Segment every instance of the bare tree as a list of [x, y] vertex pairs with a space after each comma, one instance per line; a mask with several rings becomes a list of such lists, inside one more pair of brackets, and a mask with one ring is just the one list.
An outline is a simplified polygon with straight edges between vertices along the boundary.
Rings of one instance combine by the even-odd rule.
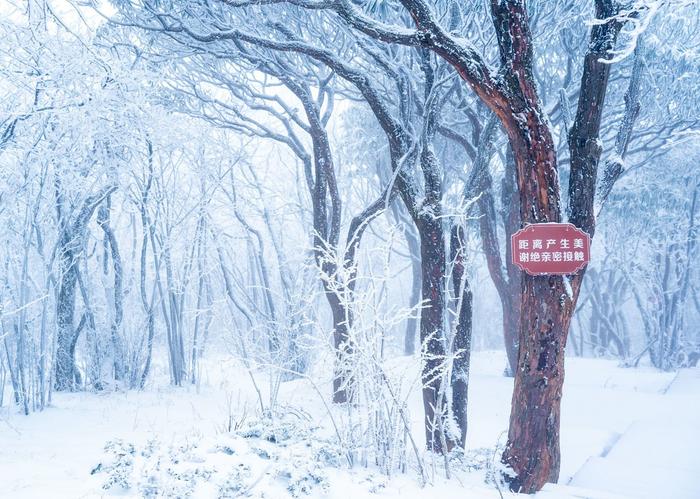
[[[422, 0], [402, 0], [401, 4], [411, 15], [416, 29], [388, 26], [367, 16], [348, 0], [325, 4], [303, 0], [289, 1], [304, 8], [333, 10], [348, 24], [368, 36], [386, 42], [427, 48], [449, 63], [499, 119], [509, 139], [516, 166], [520, 204], [521, 223], [557, 222], [562, 219], [555, 146], [550, 127], [538, 96], [533, 70], [533, 51], [529, 17], [524, 1], [491, 2], [491, 13], [499, 49], [501, 70], [497, 77], [483, 58], [468, 41], [451, 34], [439, 22], [432, 8]], [[546, 483], [558, 479], [560, 461], [559, 438], [559, 408], [563, 378], [563, 355], [566, 338], [583, 276], [583, 272], [571, 277], [525, 275], [522, 279], [518, 369], [516, 373], [508, 444], [502, 460], [516, 472], [510, 480], [511, 489], [533, 493]], [[584, 59], [578, 108], [569, 133], [570, 171], [568, 215], [570, 222], [592, 235], [595, 228], [594, 200], [597, 168], [601, 152], [598, 140], [602, 113], [611, 66], [605, 59], [610, 58], [624, 21], [619, 16], [620, 6], [613, 1], [595, 1], [597, 22], [591, 30], [589, 47]], [[210, 34], [209, 37], [240, 36], [240, 32]]]

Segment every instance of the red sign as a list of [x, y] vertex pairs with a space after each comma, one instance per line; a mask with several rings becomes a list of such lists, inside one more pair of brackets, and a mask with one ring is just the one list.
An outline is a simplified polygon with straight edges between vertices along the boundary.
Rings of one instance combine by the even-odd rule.
[[531, 275], [565, 275], [574, 274], [585, 267], [590, 260], [590, 236], [570, 223], [540, 223], [528, 225], [511, 236], [512, 263]]

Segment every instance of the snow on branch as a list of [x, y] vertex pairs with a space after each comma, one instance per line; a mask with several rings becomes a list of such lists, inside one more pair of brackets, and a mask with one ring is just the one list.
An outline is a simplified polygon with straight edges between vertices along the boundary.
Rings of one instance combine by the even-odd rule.
[[633, 54], [642, 35], [648, 31], [652, 22], [663, 8], [669, 12], [677, 12], [696, 3], [692, 0], [636, 0], [628, 7], [622, 8], [612, 17], [600, 19], [593, 19], [587, 23], [592, 26], [605, 24], [615, 19], [623, 26], [620, 35], [627, 40], [621, 46], [610, 51], [610, 57], [600, 60], [605, 63], [613, 64], [623, 61]]

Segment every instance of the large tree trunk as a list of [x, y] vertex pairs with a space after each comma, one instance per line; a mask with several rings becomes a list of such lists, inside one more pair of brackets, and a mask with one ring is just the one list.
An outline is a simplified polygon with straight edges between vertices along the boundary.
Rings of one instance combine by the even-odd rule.
[[74, 327], [75, 305], [78, 266], [72, 250], [64, 246], [60, 259], [61, 277], [59, 291], [56, 304], [57, 332], [55, 366], [55, 389], [61, 391], [74, 390], [76, 370], [74, 356], [75, 325]]
[[[502, 460], [516, 472], [510, 481], [511, 490], [532, 493], [541, 488], [546, 481], [557, 481], [560, 464], [559, 431], [561, 394], [564, 376], [564, 349], [573, 307], [572, 298], [567, 290], [562, 276], [534, 276], [523, 274], [521, 282], [518, 362], [516, 371], [507, 447]], [[551, 187], [558, 185], [555, 150], [550, 131], [536, 108], [530, 107], [525, 114], [526, 130], [522, 130], [516, 123], [506, 127], [516, 163], [521, 204], [521, 218], [523, 223], [560, 222], [559, 191]]]
[[105, 187], [95, 195], [85, 198], [78, 213], [72, 220], [68, 218], [66, 202], [62, 190], [60, 179], [55, 180], [56, 194], [56, 205], [59, 228], [59, 250], [60, 282], [56, 305], [57, 336], [55, 362], [55, 388], [60, 391], [73, 390], [79, 382], [79, 374], [75, 365], [75, 349], [79, 333], [75, 328], [74, 324], [76, 289], [78, 278], [78, 254], [81, 249], [87, 228], [87, 224], [97, 206], [110, 194], [117, 188], [111, 186]]
[[[521, 287], [521, 312], [519, 332], [519, 353], [512, 404], [508, 443], [502, 459], [517, 473], [510, 482], [511, 490], [532, 493], [541, 489], [544, 483], [558, 481], [560, 465], [559, 429], [560, 425], [560, 405], [564, 375], [564, 350], [584, 271], [572, 277], [523, 275]], [[571, 167], [569, 190], [569, 221], [593, 236], [595, 225], [593, 208], [597, 167], [601, 152], [598, 135], [611, 64], [600, 62], [613, 46], [620, 26], [615, 20], [592, 27], [590, 48], [585, 58], [577, 116], [569, 136]], [[560, 205], [555, 150], [550, 131], [535, 101], [525, 114], [526, 128], [517, 122], [505, 124], [516, 163], [521, 204], [522, 223], [560, 222]], [[615, 12], [605, 8], [607, 2], [597, 2], [597, 18], [607, 19]]]
[[522, 294], [522, 310], [520, 324], [518, 367], [516, 371], [507, 447], [503, 459], [516, 473], [510, 484], [512, 490], [531, 493], [541, 488], [545, 482], [556, 482], [559, 474], [560, 460], [559, 438], [560, 406], [564, 376], [564, 349], [573, 307], [564, 285], [563, 278], [559, 276], [528, 276], [523, 277]]
[[[559, 436], [560, 418], [560, 405], [564, 375], [564, 349], [574, 306], [573, 297], [567, 291], [563, 276], [533, 276], [524, 274], [521, 282], [518, 362], [516, 371], [507, 447], [503, 459], [516, 473], [510, 484], [512, 490], [531, 493], [541, 488], [546, 481], [554, 482], [558, 479], [560, 462]], [[539, 221], [559, 221], [553, 214]], [[548, 144], [541, 150], [546, 152]], [[531, 190], [528, 195], [536, 196]]]
[[442, 430], [445, 401], [445, 397], [440, 397], [442, 374], [445, 360], [444, 337], [445, 285], [446, 260], [443, 222], [440, 217], [423, 216], [417, 224], [421, 243], [422, 283], [422, 296], [426, 302], [420, 316], [420, 336], [423, 353], [422, 385], [425, 422], [426, 443], [428, 449], [439, 453], [443, 452], [443, 435]]

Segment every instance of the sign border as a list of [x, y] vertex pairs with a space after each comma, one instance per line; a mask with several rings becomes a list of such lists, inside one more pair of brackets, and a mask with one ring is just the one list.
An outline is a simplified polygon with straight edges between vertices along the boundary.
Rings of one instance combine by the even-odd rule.
[[[511, 257], [512, 263], [522, 271], [533, 276], [560, 275], [575, 275], [587, 266], [590, 261], [591, 253], [591, 238], [589, 234], [571, 223], [551, 222], [542, 222], [540, 223], [531, 223], [526, 225], [511, 235]], [[515, 256], [517, 253], [515, 245], [515, 240], [520, 234], [525, 232], [529, 227], [543, 225], [560, 226], [560, 227], [576, 231], [577, 233], [585, 235], [588, 245], [589, 262], [583, 262], [571, 272], [532, 272], [527, 269], [518, 262], [516, 262]]]

